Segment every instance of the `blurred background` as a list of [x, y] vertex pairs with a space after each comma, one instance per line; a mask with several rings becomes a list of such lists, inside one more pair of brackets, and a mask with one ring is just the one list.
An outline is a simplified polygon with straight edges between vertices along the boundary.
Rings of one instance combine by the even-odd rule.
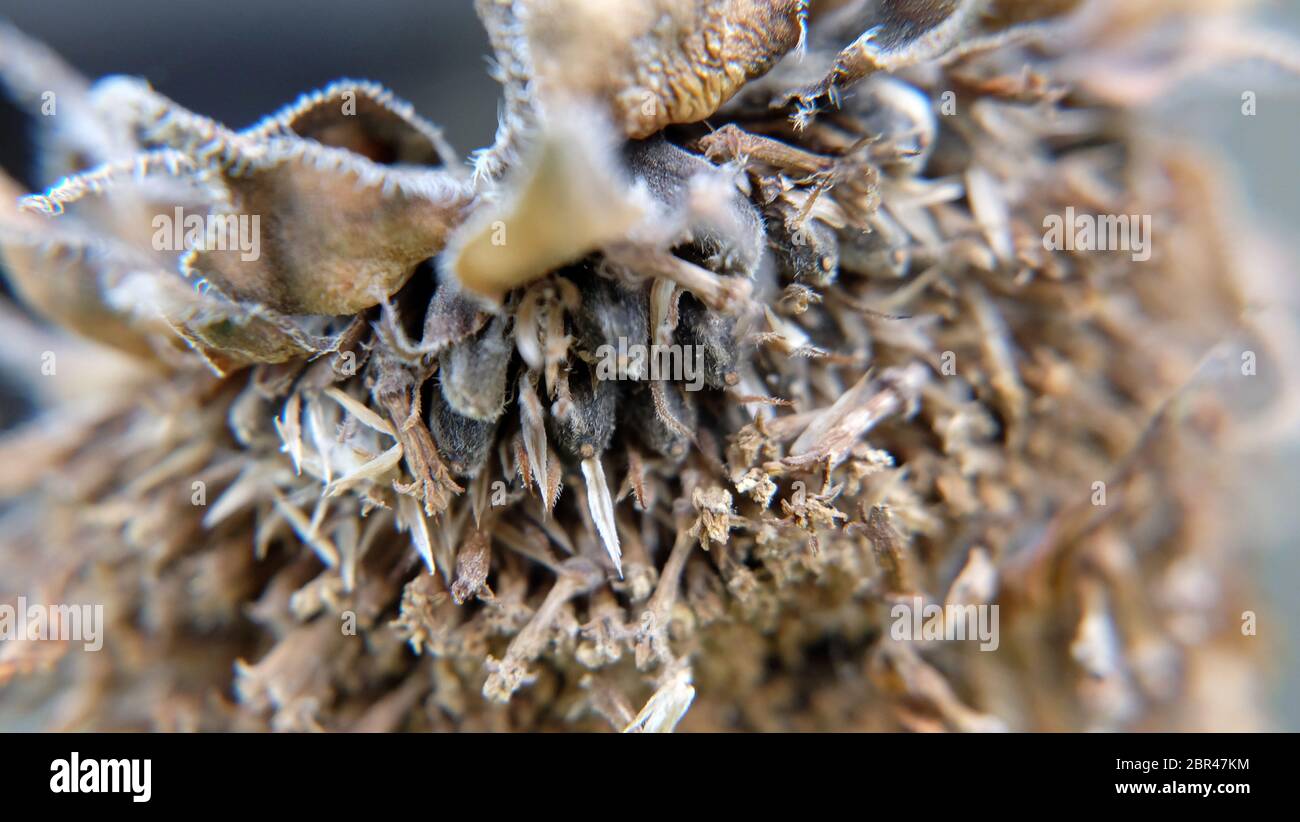
[[[439, 126], [462, 156], [492, 142], [500, 93], [488, 74], [488, 43], [468, 0], [315, 0], [309, 4], [268, 0], [113, 0], [0, 0], [0, 16], [49, 45], [89, 78], [115, 73], [141, 76], [181, 105], [241, 129], [306, 92], [339, 78], [370, 79], [388, 87]], [[1163, 126], [1220, 148], [1255, 219], [1281, 240], [1291, 264], [1288, 275], [1297, 273], [1295, 240], [1300, 224], [1300, 83], [1247, 67], [1191, 86], [1149, 115]], [[1240, 538], [1255, 559], [1268, 602], [1259, 608], [1259, 637], [1266, 645], [1274, 713], [1281, 729], [1300, 730], [1300, 599], [1300, 504], [1300, 445], [1255, 454], [1254, 482], [1239, 490]], [[0, 98], [0, 167], [31, 186], [29, 120]], [[1261, 13], [1279, 29], [1300, 35], [1300, 1], [1261, 2]], [[0, 426], [12, 426], [29, 412], [0, 384]], [[1247, 89], [1258, 93], [1258, 115], [1241, 117], [1241, 93]]]

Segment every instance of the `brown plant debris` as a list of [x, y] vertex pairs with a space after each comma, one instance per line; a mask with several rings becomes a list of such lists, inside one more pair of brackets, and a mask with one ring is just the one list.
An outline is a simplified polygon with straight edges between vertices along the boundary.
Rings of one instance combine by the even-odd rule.
[[[926, 730], [1205, 728], [1241, 723], [1255, 661], [1234, 622], [1250, 592], [1221, 492], [1248, 425], [1226, 408], [1232, 385], [1208, 390], [1215, 351], [1270, 350], [1249, 307], [1273, 302], [1241, 250], [1251, 235], [1229, 222], [1213, 160], [1143, 123], [1136, 67], [1162, 89], [1186, 80], [1194, 47], [1200, 64], [1260, 57], [1294, 69], [1296, 51], [1223, 2], [1216, 36], [1182, 2], [996, 0], [477, 0], [506, 97], [497, 140], [466, 168], [432, 125], [379, 85], [341, 80], [240, 132], [180, 107], [137, 80], [86, 81], [15, 30], [0, 26], [0, 78], [21, 106], [38, 107], [45, 84], [58, 87], [61, 113], [40, 130], [44, 192], [29, 195], [0, 177], [0, 253], [12, 292], [62, 330], [39, 329], [9, 307], [0, 317], [5, 366], [42, 406], [39, 418], [0, 437], [0, 605], [25, 599], [104, 605], [103, 654], [47, 643], [0, 643], [0, 687], [51, 728], [343, 729]], [[1066, 212], [1090, 219], [1145, 214], [1154, 228], [1143, 251], [1045, 242], [1047, 223]], [[951, 625], [926, 619], [921, 637], [901, 637], [896, 608], [1000, 609], [997, 650], [928, 636]], [[195, 215], [204, 230], [158, 238], [157, 217]], [[28, 378], [43, 350], [58, 356], [57, 382]], [[1295, 417], [1271, 408], [1268, 431]], [[1214, 687], [1217, 708], [1192, 697]]]

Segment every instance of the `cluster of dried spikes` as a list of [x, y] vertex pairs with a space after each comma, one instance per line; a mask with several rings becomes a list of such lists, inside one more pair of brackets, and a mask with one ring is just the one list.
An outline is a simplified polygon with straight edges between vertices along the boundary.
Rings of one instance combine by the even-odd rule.
[[[91, 86], [14, 30], [0, 27], [0, 75], [20, 102], [60, 101], [42, 136], [48, 192], [29, 196], [0, 177], [0, 247], [13, 290], [58, 325], [133, 356], [129, 366], [68, 336], [47, 344], [80, 387], [38, 388], [53, 407], [0, 443], [1, 488], [23, 501], [5, 512], [0, 595], [107, 605], [106, 654], [54, 643], [8, 643], [0, 653], [0, 683], [45, 726], [126, 728], [527, 729], [929, 729], [1191, 727], [1248, 722], [1250, 656], [1230, 618], [1246, 595], [1219, 509], [1222, 461], [1240, 433], [1213, 396], [1196, 388], [1212, 353], [1253, 336], [1247, 281], [1213, 198], [1219, 184], [1200, 155], [1132, 132], [1133, 67], [1150, 96], [1179, 81], [1181, 59], [1262, 57], [1295, 69], [1290, 53], [1238, 27], [1201, 28], [1184, 4], [931, 0], [646, 0], [611, 14], [604, 0], [478, 0], [507, 97], [497, 141], [464, 172], [438, 131], [382, 87], [341, 81], [240, 132], [185, 110], [138, 81], [112, 77]], [[1042, 218], [1070, 206], [1091, 213], [1155, 214], [1154, 258], [1043, 249]], [[913, 601], [1000, 605], [1000, 650], [891, 638], [890, 606]], [[178, 208], [207, 217], [261, 216], [260, 258], [205, 242], [159, 251], [154, 218]], [[598, 375], [597, 351], [620, 342], [700, 350], [702, 391], [623, 360], [613, 380]], [[50, 339], [10, 310], [8, 336]], [[1168, 72], [1122, 59], [1158, 52]]]

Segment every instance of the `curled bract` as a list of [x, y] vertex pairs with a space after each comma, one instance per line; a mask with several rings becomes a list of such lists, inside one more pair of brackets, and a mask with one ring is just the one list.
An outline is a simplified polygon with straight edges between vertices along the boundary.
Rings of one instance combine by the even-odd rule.
[[507, 110], [496, 146], [480, 158], [479, 171], [494, 175], [517, 159], [517, 150], [528, 141], [527, 132], [558, 103], [577, 98], [602, 106], [623, 138], [645, 138], [671, 124], [699, 122], [711, 115], [749, 80], [768, 71], [779, 58], [796, 47], [804, 35], [808, 0], [618, 0], [476, 0], [476, 9], [487, 28], [497, 59], [497, 78], [505, 85]]
[[[116, 118], [100, 130], [114, 135], [126, 130], [137, 154], [65, 177], [45, 193], [24, 198], [21, 212], [8, 218], [10, 247], [38, 242], [67, 244], [69, 232], [133, 258], [135, 265], [96, 268], [65, 280], [80, 296], [59, 310], [89, 312], [86, 325], [102, 337], [125, 307], [138, 315], [147, 305], [220, 372], [249, 363], [272, 363], [334, 350], [329, 317], [354, 315], [384, 301], [406, 283], [419, 264], [437, 254], [475, 196], [463, 171], [449, 164], [454, 156], [438, 130], [377, 84], [342, 81], [302, 99], [241, 133], [183, 109], [135, 79], [111, 78], [94, 86], [95, 99]], [[58, 219], [42, 229], [36, 214]], [[100, 205], [110, 193], [114, 207]]]

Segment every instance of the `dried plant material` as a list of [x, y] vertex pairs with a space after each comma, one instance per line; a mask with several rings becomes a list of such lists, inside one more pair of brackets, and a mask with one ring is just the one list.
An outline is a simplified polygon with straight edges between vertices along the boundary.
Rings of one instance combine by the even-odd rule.
[[[357, 154], [262, 127], [240, 134], [185, 110], [142, 85], [119, 79], [115, 99], [129, 107], [146, 147], [159, 146], [182, 152], [191, 165], [212, 175], [204, 179], [214, 201], [204, 234], [182, 262], [183, 273], [207, 279], [236, 300], [253, 300], [284, 314], [347, 315], [378, 303], [401, 285], [419, 263], [440, 249], [471, 195], [459, 176], [447, 171], [387, 168]], [[80, 180], [72, 177], [29, 205], [48, 211], [61, 210], [79, 198]], [[254, 251], [240, 238], [231, 243], [230, 232], [244, 232], [264, 215], [277, 215]]]
[[504, 411], [507, 371], [513, 346], [505, 332], [505, 320], [496, 317], [479, 336], [449, 346], [440, 353], [439, 381], [443, 397], [454, 412], [480, 422], [494, 422]]
[[514, 637], [501, 660], [488, 657], [485, 664], [488, 676], [483, 688], [484, 696], [497, 702], [506, 702], [519, 687], [532, 681], [536, 677], [525, 667], [542, 652], [553, 623], [562, 607], [569, 599], [590, 589], [598, 579], [595, 569], [583, 560], [574, 560], [567, 564], [540, 606], [524, 628]]
[[545, 413], [534, 388], [526, 374], [520, 377], [518, 391], [523, 442], [527, 462], [525, 467], [537, 486], [538, 491], [545, 503], [544, 510], [548, 515], [551, 507], [549, 495], [551, 486], [548, 475], [548, 448], [544, 421]]
[[886, 374], [874, 381], [867, 375], [814, 420], [792, 444], [786, 462], [792, 465], [804, 465], [827, 460], [833, 465], [839, 463], [859, 437], [887, 417], [905, 410], [919, 391], [925, 376], [922, 370], [914, 367], [906, 371]]
[[731, 519], [734, 515], [731, 495], [726, 489], [716, 486], [708, 488], [696, 488], [693, 492], [691, 502], [699, 517], [689, 532], [692, 537], [697, 537], [702, 548], [708, 551], [709, 543], [726, 544], [732, 525]]
[[704, 157], [686, 150], [659, 136], [629, 143], [623, 152], [634, 180], [644, 185], [665, 210], [659, 217], [669, 225], [678, 222], [676, 242], [685, 245], [704, 266], [712, 271], [753, 276], [761, 263], [766, 242], [762, 217], [745, 193], [734, 169], [727, 166], [716, 166]]
[[660, 0], [622, 4], [614, 14], [599, 0], [475, 0], [497, 56], [498, 79], [505, 85], [506, 113], [494, 150], [480, 159], [479, 168], [489, 174], [511, 159], [518, 132], [525, 131], [555, 103], [574, 99], [595, 101], [605, 107], [623, 137], [647, 138], [669, 124], [696, 122], [707, 118], [750, 79], [763, 73], [802, 40], [808, 0]]
[[970, 604], [983, 604], [992, 600], [996, 594], [997, 584], [997, 571], [987, 552], [984, 548], [977, 546], [972, 548], [966, 563], [951, 584], [945, 599], [945, 606], [962, 606]]
[[[1179, 3], [726, 0], [478, 0], [506, 93], [497, 141], [464, 169], [435, 127], [377, 84], [340, 80], [237, 132], [120, 77], [92, 85], [12, 29], [0, 26], [0, 79], [29, 108], [48, 81], [67, 111], [38, 130], [46, 192], [27, 195], [0, 177], [0, 251], [11, 291], [58, 327], [43, 327], [0, 305], [0, 367], [39, 406], [35, 420], [0, 437], [0, 488], [14, 501], [0, 512], [0, 603], [17, 594], [105, 604], [105, 652], [0, 646], [0, 679], [55, 728], [171, 728], [183, 703], [197, 728], [220, 730], [896, 730], [1193, 729], [1248, 724], [1257, 653], [1235, 622], [1255, 601], [1224, 489], [1247, 445], [1294, 425], [1296, 381], [1278, 377], [1275, 404], [1246, 419], [1229, 407], [1243, 387], [1223, 364], [1247, 349], [1281, 374], [1295, 329], [1251, 308], [1293, 300], [1284, 280], [1270, 280], [1210, 158], [1166, 137], [1132, 105], [1190, 76], [1198, 47], [1209, 63], [1264, 52], [1285, 66], [1289, 53], [1225, 3], [1219, 37]], [[218, 237], [256, 216], [260, 254]], [[63, 337], [65, 329], [134, 355], [128, 379], [107, 351]], [[203, 225], [153, 243], [154, 228], [185, 213]], [[44, 352], [58, 355], [58, 381], [32, 378]], [[1063, 233], [1067, 218], [1107, 247]]]
[[420, 344], [422, 353], [435, 354], [450, 345], [461, 341], [478, 332], [488, 320], [488, 314], [480, 309], [474, 302], [452, 286], [444, 283], [438, 286], [426, 312], [422, 338]]
[[828, 28], [832, 31], [856, 30], [862, 33], [837, 55], [832, 70], [820, 83], [798, 94], [801, 106], [799, 122], [803, 123], [822, 97], [837, 105], [842, 93], [861, 79], [876, 72], [891, 72], [948, 57], [952, 54], [993, 47], [1009, 42], [1016, 28], [1069, 13], [1079, 6], [1082, 0], [916, 0], [855, 0], [839, 10]]
[[882, 587], [888, 595], [905, 595], [914, 591], [911, 580], [912, 574], [909, 569], [910, 561], [905, 552], [902, 540], [890, 522], [887, 512], [878, 507], [873, 507], [865, 518], [865, 534], [870, 542], [877, 564], [881, 570]]
[[[404, 459], [412, 480], [407, 486], [394, 486], [400, 492], [422, 500], [425, 513], [432, 517], [446, 508], [452, 494], [460, 494], [465, 490], [453, 480], [434, 442], [434, 436], [422, 420], [420, 402], [420, 381], [392, 357], [382, 355], [373, 361], [376, 373], [373, 378], [372, 397], [387, 414], [387, 428], [402, 446]], [[449, 455], [451, 472], [461, 475], [473, 475], [486, 457], [486, 446], [475, 447], [473, 430], [469, 435], [457, 440], [457, 448], [441, 452]], [[430, 420], [436, 430], [443, 431], [436, 413], [431, 412]], [[386, 422], [371, 411], [374, 420], [368, 423], [375, 427]], [[332, 389], [336, 398], [347, 397], [340, 390]], [[491, 439], [481, 434], [480, 439]]]
[[610, 128], [596, 112], [575, 106], [554, 117], [493, 202], [477, 211], [454, 235], [444, 262], [446, 274], [467, 291], [497, 301], [510, 289], [526, 284], [563, 264], [572, 262], [628, 233], [645, 215], [620, 169]]
[[456, 578], [451, 588], [451, 595], [457, 604], [461, 605], [474, 596], [478, 596], [485, 590], [490, 597], [490, 590], [486, 588], [486, 581], [490, 568], [490, 540], [487, 533], [475, 530], [464, 543], [458, 552], [456, 566]]
[[[996, 717], [980, 713], [963, 703], [942, 674], [924, 661], [914, 648], [904, 643], [889, 642], [881, 647], [877, 661], [884, 691], [896, 694], [900, 698], [919, 703], [941, 723], [939, 727], [962, 732], [1005, 732], [1009, 728]], [[911, 730], [924, 730], [924, 725], [900, 707], [899, 718], [901, 725]]]
[[50, 231], [40, 217], [20, 210], [17, 205], [22, 192], [17, 183], [0, 172], [0, 258], [4, 263], [9, 281], [25, 303], [45, 316], [74, 331], [101, 342], [133, 353], [146, 354], [152, 352], [147, 339], [132, 324], [130, 318], [113, 309], [100, 283], [105, 269], [126, 267], [130, 258], [127, 250], [98, 247], [94, 237], [68, 231]]
[[695, 696], [695, 691], [691, 683], [691, 673], [689, 668], [685, 668], [670, 676], [660, 688], [656, 690], [643, 708], [624, 729], [623, 733], [671, 733], [688, 709]]
[[390, 91], [375, 83], [342, 80], [306, 95], [248, 130], [245, 135], [255, 138], [269, 138], [277, 135], [294, 134], [330, 146], [345, 149], [380, 164], [396, 164], [430, 166], [449, 166], [456, 161], [456, 154], [437, 127], [417, 114], [409, 103], [398, 98]]
[[591, 457], [581, 461], [581, 468], [586, 485], [589, 510], [606, 551], [619, 577], [623, 576], [621, 551], [614, 513], [610, 489], [606, 479], [602, 463], [599, 457]]
[[365, 189], [357, 185], [375, 170], [349, 168], [344, 164], [369, 162], [280, 137], [259, 159], [257, 172], [229, 181], [231, 197], [241, 204], [241, 211], [220, 214], [230, 221], [290, 211], [296, 215], [295, 221], [276, 224], [264, 239], [263, 263], [253, 264], [241, 250], [199, 250], [184, 261], [185, 273], [206, 279], [241, 300], [256, 300], [286, 314], [348, 315], [378, 303], [398, 289], [414, 271], [417, 264], [440, 249], [468, 196], [457, 179], [432, 172], [412, 178], [409, 186], [384, 181], [381, 175]]

